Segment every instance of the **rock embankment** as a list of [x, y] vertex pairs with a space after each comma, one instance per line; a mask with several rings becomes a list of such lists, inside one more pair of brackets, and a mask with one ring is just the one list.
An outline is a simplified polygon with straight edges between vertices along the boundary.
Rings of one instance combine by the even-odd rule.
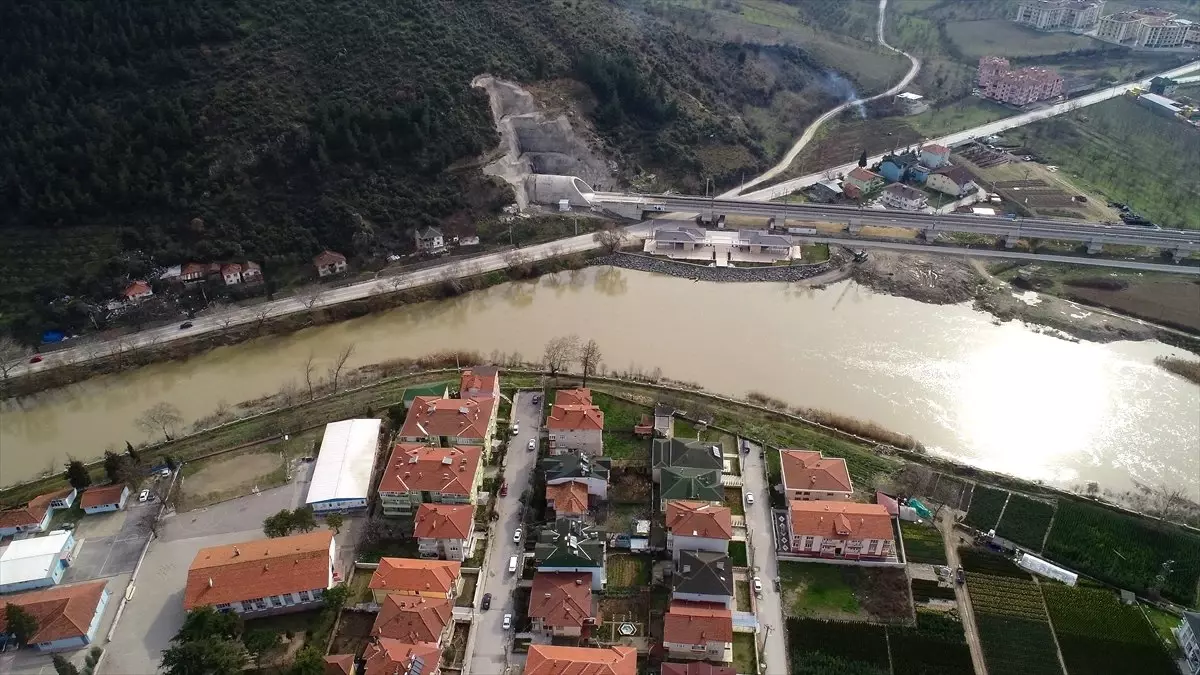
[[591, 260], [591, 265], [610, 266], [652, 273], [658, 273], [701, 281], [724, 282], [795, 282], [809, 279], [833, 269], [837, 265], [832, 261], [809, 265], [758, 267], [708, 267], [666, 259], [623, 253], [614, 253]]

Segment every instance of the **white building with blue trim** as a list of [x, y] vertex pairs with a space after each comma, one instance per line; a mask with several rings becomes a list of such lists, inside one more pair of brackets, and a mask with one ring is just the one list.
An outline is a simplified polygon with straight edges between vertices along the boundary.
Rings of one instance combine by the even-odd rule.
[[0, 554], [0, 594], [22, 592], [55, 585], [61, 581], [66, 569], [70, 565], [75, 543], [74, 533], [60, 529], [43, 536], [14, 540]]
[[326, 426], [307, 496], [306, 502], [317, 514], [365, 509], [371, 489], [371, 480], [379, 447], [379, 434], [382, 423], [381, 419], [354, 419], [331, 423]]
[[9, 596], [0, 597], [0, 642], [11, 642], [15, 636], [8, 632], [5, 617], [7, 604], [21, 605], [35, 620], [38, 628], [27, 644], [41, 652], [53, 652], [83, 648], [95, 641], [100, 624], [111, 595], [104, 580], [55, 587]]

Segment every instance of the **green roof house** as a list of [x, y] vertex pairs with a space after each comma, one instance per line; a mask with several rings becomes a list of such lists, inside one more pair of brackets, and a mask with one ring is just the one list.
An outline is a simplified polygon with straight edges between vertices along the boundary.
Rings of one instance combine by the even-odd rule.
[[553, 523], [545, 526], [539, 531], [534, 553], [534, 562], [538, 572], [572, 572], [592, 574], [592, 589], [596, 591], [603, 590], [606, 583], [606, 575], [604, 566], [605, 552], [605, 543], [599, 531], [587, 526], [576, 520], [561, 518]]
[[652, 467], [653, 479], [659, 486], [660, 510], [665, 510], [667, 500], [680, 499], [724, 503], [724, 490], [721, 482], [724, 462], [720, 445], [670, 438], [654, 440], [652, 446]]
[[607, 500], [607, 489], [611, 468], [611, 459], [604, 457], [592, 457], [571, 452], [559, 455], [550, 456], [542, 460], [541, 465], [544, 472], [546, 485], [555, 485], [575, 481], [587, 484], [589, 494]]

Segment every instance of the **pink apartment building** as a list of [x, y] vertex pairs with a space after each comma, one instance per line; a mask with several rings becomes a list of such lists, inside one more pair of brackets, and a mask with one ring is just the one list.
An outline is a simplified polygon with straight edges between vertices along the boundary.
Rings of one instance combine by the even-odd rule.
[[1053, 70], [1037, 67], [1030, 67], [1012, 70], [1007, 59], [1000, 57], [983, 57], [980, 61], [977, 78], [984, 95], [988, 98], [1012, 105], [1022, 106], [1037, 101], [1052, 99], [1062, 95], [1064, 90], [1064, 79]]

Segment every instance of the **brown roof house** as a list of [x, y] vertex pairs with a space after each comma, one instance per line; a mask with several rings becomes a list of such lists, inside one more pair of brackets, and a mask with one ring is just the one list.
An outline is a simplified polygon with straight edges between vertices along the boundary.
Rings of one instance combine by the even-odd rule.
[[325, 250], [313, 258], [313, 263], [318, 273], [319, 277], [325, 277], [345, 272], [347, 269], [347, 260], [345, 256], [339, 253], [327, 250]]
[[337, 654], [335, 655], [329, 655], [324, 657], [325, 666], [324, 667], [323, 675], [358, 675], [358, 669], [354, 654]]
[[0, 596], [0, 635], [8, 635], [6, 609], [9, 604], [20, 606], [33, 617], [37, 625], [36, 631], [30, 638], [28, 645], [42, 652], [51, 652], [78, 649], [89, 645], [96, 639], [100, 623], [110, 598], [106, 581], [101, 580], [79, 584], [53, 587], [14, 595]]
[[674, 600], [664, 618], [663, 646], [671, 659], [705, 660], [722, 663], [730, 663], [733, 659], [733, 627], [731, 611], [724, 605]]
[[575, 452], [594, 457], [603, 455], [604, 412], [592, 402], [590, 389], [557, 390], [555, 402], [546, 421], [548, 432], [549, 454], [556, 455], [568, 452]]
[[492, 397], [470, 398], [446, 398], [419, 396], [414, 399], [399, 433], [401, 442], [426, 444], [443, 447], [471, 445], [483, 447], [484, 457], [490, 452], [491, 441], [496, 431], [496, 413], [497, 399]]
[[840, 458], [824, 458], [818, 451], [791, 449], [785, 449], [780, 451], [782, 477], [786, 500], [838, 500], [847, 501], [852, 498], [853, 488], [845, 460]]
[[555, 518], [566, 518], [583, 519], [589, 515], [589, 501], [587, 484], [582, 481], [568, 481], [553, 485], [546, 485], [545, 494], [548, 508], [554, 511]]
[[53, 511], [71, 507], [77, 495], [75, 488], [64, 488], [56, 491], [40, 495], [30, 500], [25, 506], [0, 512], [0, 537], [29, 532], [44, 532], [49, 525]]
[[468, 558], [473, 544], [474, 507], [469, 504], [428, 504], [422, 503], [417, 510], [414, 523], [414, 535], [418, 541], [418, 551], [423, 558], [439, 558], [461, 562]]
[[399, 640], [384, 638], [377, 638], [368, 645], [363, 655], [364, 665], [364, 675], [440, 675], [441, 648], [431, 643], [409, 643]]
[[724, 555], [728, 553], [728, 544], [733, 535], [732, 518], [731, 510], [727, 507], [713, 505], [708, 503], [682, 500], [672, 500], [667, 503], [665, 524], [668, 531], [667, 544], [674, 560], [678, 563], [680, 551], [707, 551]]
[[126, 302], [136, 303], [146, 298], [153, 296], [154, 294], [149, 284], [143, 280], [135, 280], [126, 287], [122, 293], [122, 296]]
[[926, 178], [926, 187], [955, 198], [962, 197], [979, 190], [972, 174], [964, 168], [956, 166], [947, 166], [935, 170]]
[[391, 594], [384, 597], [371, 632], [372, 637], [389, 638], [408, 643], [432, 643], [440, 646], [449, 638], [453, 624], [452, 618], [453, 610], [452, 602], [445, 598], [432, 598]]
[[185, 610], [209, 604], [219, 610], [258, 616], [305, 610], [320, 605], [325, 591], [334, 585], [336, 566], [336, 548], [332, 532], [324, 530], [285, 537], [260, 539], [236, 544], [201, 549], [196, 555], [188, 571], [183, 600]]
[[406, 516], [413, 513], [422, 503], [473, 505], [482, 477], [481, 447], [469, 445], [446, 447], [437, 447], [412, 443], [400, 443], [395, 446], [384, 470], [378, 489], [385, 516]]
[[791, 553], [797, 556], [857, 560], [896, 561], [892, 518], [884, 505], [821, 500], [815, 501], [791, 501], [788, 512], [789, 528], [792, 534]]
[[528, 615], [531, 620], [533, 631], [553, 636], [582, 636], [599, 622], [597, 603], [591, 588], [591, 575], [586, 573], [547, 573], [537, 572], [533, 578]]
[[120, 510], [124, 508], [130, 492], [125, 483], [88, 488], [80, 499], [80, 505], [85, 514], [89, 515]]
[[546, 645], [530, 645], [523, 675], [637, 675], [637, 651], [633, 647], [621, 646], [614, 646], [602, 648], [592, 648]]
[[454, 600], [462, 586], [461, 563], [454, 561], [427, 560], [403, 558], [382, 558], [369, 583], [375, 602], [382, 602], [383, 598], [390, 594]]

